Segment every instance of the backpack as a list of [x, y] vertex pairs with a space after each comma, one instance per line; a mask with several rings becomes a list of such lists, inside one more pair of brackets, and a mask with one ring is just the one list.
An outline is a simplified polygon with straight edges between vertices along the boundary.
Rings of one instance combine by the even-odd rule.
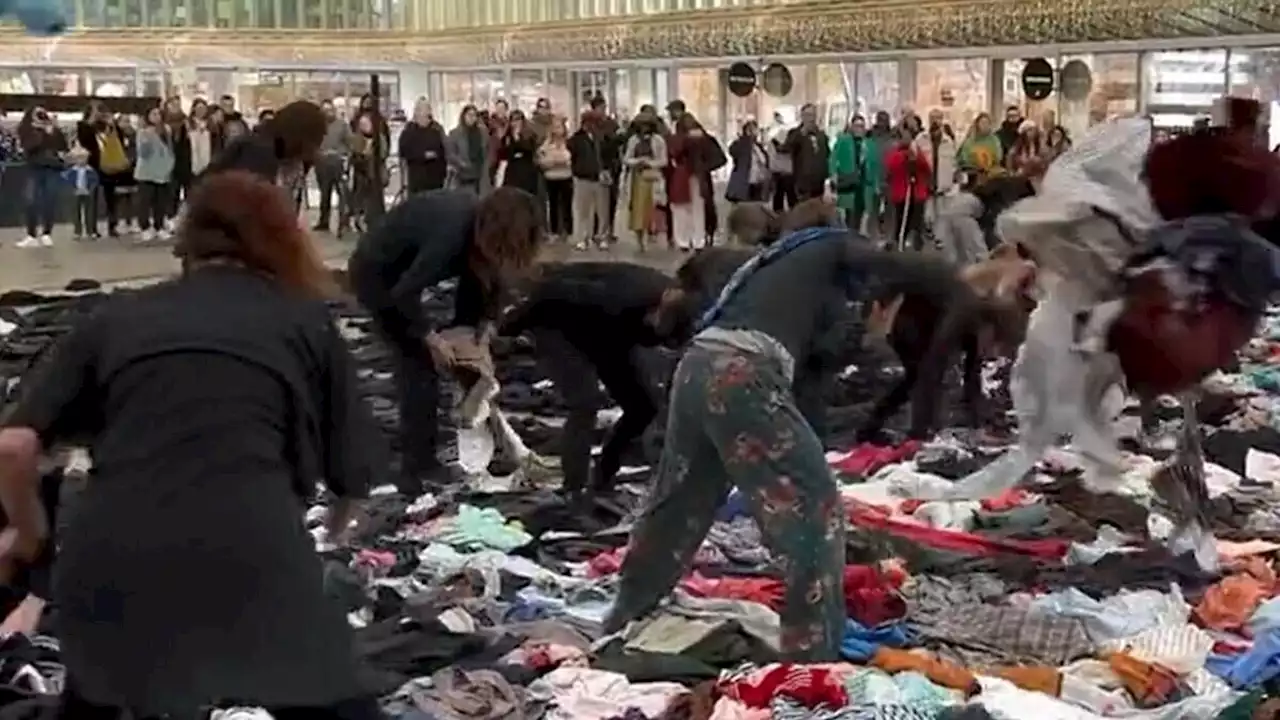
[[126, 172], [130, 169], [130, 163], [123, 144], [118, 135], [114, 133], [107, 133], [102, 138], [100, 150], [100, 168], [104, 174], [116, 174]]

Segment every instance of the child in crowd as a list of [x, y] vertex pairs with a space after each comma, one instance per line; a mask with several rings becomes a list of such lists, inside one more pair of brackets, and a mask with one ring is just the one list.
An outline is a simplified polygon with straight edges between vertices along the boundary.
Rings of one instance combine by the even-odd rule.
[[96, 240], [100, 238], [97, 228], [96, 190], [99, 183], [98, 173], [88, 165], [89, 153], [84, 147], [76, 146], [70, 152], [68, 156], [71, 166], [63, 171], [62, 178], [71, 187], [75, 199], [74, 210], [74, 234], [76, 240], [89, 239]]

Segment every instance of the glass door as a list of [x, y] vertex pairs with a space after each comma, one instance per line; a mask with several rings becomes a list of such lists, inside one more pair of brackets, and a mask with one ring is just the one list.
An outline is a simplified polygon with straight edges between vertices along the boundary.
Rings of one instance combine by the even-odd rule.
[[573, 73], [574, 77], [574, 88], [575, 116], [579, 116], [590, 107], [592, 99], [599, 97], [608, 102], [611, 96], [609, 72], [605, 71], [578, 71]]

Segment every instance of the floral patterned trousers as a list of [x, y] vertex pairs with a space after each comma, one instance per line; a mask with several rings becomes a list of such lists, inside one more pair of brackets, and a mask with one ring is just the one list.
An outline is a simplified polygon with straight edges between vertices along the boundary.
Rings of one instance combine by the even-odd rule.
[[787, 584], [781, 616], [781, 651], [787, 659], [799, 661], [835, 661], [846, 622], [842, 580], [844, 560], [844, 521], [839, 495], [820, 442], [797, 408], [781, 364], [768, 356], [722, 347], [707, 347], [695, 343], [685, 354], [674, 377], [662, 458], [645, 512], [633, 530], [620, 577], [619, 596], [605, 627], [610, 633], [653, 610], [685, 574], [731, 488], [739, 487]]

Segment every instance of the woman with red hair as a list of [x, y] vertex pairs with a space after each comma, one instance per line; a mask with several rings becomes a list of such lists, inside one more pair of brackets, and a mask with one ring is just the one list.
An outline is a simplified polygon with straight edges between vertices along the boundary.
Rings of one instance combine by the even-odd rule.
[[0, 437], [0, 500], [14, 530], [0, 549], [2, 557], [35, 558], [49, 533], [48, 522], [38, 498], [37, 460], [46, 449], [73, 438], [91, 447], [94, 471], [60, 540], [53, 591], [68, 679], [61, 718], [189, 717], [225, 703], [264, 707], [281, 717], [367, 719], [381, 716], [357, 679], [352, 640], [342, 609], [323, 594], [321, 564], [300, 517], [321, 478], [336, 499], [327, 522], [331, 538], [340, 541], [380, 462], [372, 417], [355, 393], [353, 364], [322, 299], [331, 291], [329, 274], [312, 252], [284, 195], [272, 184], [245, 171], [226, 171], [206, 177], [192, 192], [176, 250], [184, 268], [180, 278], [111, 298], [67, 336], [28, 379]]

